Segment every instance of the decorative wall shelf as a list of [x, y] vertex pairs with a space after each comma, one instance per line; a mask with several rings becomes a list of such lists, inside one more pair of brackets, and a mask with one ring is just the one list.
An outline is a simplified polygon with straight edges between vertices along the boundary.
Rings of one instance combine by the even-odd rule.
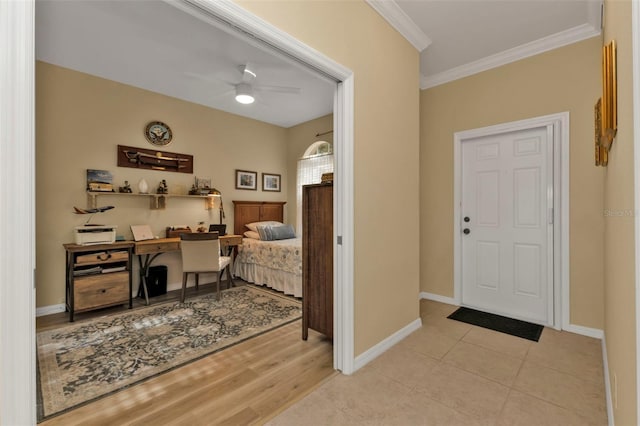
[[97, 199], [100, 196], [148, 197], [150, 201], [150, 210], [156, 210], [165, 209], [166, 205], [166, 199], [171, 198], [182, 198], [199, 199], [204, 200], [205, 206], [205, 210], [210, 210], [214, 208], [214, 200], [216, 197], [204, 195], [191, 195], [169, 194], [149, 194], [131, 193], [109, 192], [95, 192], [87, 191], [87, 198], [88, 208], [93, 209], [98, 208]]
[[118, 145], [117, 162], [118, 167], [125, 167], [172, 172], [176, 172], [193, 174], [193, 156], [188, 154], [183, 154], [133, 147]]

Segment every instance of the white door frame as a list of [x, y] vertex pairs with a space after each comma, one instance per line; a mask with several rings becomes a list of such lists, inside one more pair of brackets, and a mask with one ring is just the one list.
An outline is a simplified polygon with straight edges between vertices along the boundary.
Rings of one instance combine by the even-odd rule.
[[334, 325], [334, 368], [345, 374], [351, 374], [354, 370], [354, 312], [353, 289], [353, 163], [354, 77], [352, 71], [272, 25], [242, 8], [231, 0], [163, 0], [168, 3], [235, 35], [247, 34], [246, 40], [252, 42], [252, 38], [260, 40], [291, 59], [338, 83], [334, 99], [334, 175]]
[[454, 224], [453, 228], [454, 254], [454, 299], [457, 304], [461, 304], [462, 296], [462, 245], [461, 241], [462, 231], [461, 212], [462, 190], [462, 143], [467, 140], [510, 132], [542, 127], [550, 128], [552, 132], [554, 180], [554, 229], [553, 248], [554, 252], [553, 281], [553, 312], [549, 312], [549, 316], [554, 315], [550, 322], [555, 329], [568, 328], [570, 319], [569, 312], [570, 289], [569, 284], [569, 112], [555, 114], [459, 132], [454, 133]]
[[0, 424], [13, 425], [35, 424], [36, 391], [35, 356], [35, 292], [34, 288], [35, 246], [35, 109], [34, 81], [35, 77], [34, 46], [34, 1], [0, 1], [0, 100], [0, 189], [4, 202], [0, 203], [0, 223], [2, 239], [0, 247]]
[[[36, 424], [35, 341], [35, 292], [34, 288], [35, 244], [35, 96], [34, 88], [35, 50], [34, 30], [35, 0], [17, 1], [0, 1], [0, 84], [1, 91], [0, 104], [0, 191], [7, 202], [0, 204], [0, 225], [3, 231], [1, 250], [0, 321], [0, 424]], [[337, 87], [334, 105], [335, 166], [334, 205], [341, 206], [334, 213], [334, 367], [350, 375], [354, 369], [353, 238], [353, 163], [354, 79], [353, 72], [245, 10], [230, 0], [179, 0], [171, 3], [199, 9], [202, 14], [231, 24], [250, 35], [264, 41], [324, 74], [340, 82]]]
[[[635, 212], [640, 212], [640, 95], [640, 45], [640, 6], [637, 1], [632, 1], [632, 55], [633, 107], [633, 132], [634, 138], [633, 142], [634, 150], [634, 196]], [[636, 414], [638, 419], [640, 419], [640, 385], [640, 215], [636, 213], [634, 216], [635, 232], [634, 245], [635, 243], [635, 303], [636, 325], [636, 392], [637, 396], [636, 403]], [[612, 408], [609, 411], [609, 424], [614, 425], [613, 413]]]

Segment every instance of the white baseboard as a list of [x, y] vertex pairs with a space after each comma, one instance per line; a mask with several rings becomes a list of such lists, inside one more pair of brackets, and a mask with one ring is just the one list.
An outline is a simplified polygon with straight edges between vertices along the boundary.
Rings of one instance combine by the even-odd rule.
[[392, 347], [397, 343], [422, 326], [422, 322], [421, 318], [419, 318], [404, 327], [355, 358], [353, 372], [354, 372], [361, 368]]
[[604, 339], [604, 334], [603, 330], [599, 329], [592, 328], [571, 324], [570, 324], [562, 330], [566, 331], [598, 339]]
[[[598, 339], [603, 339], [604, 335], [603, 330], [582, 326], [570, 324], [562, 330]], [[439, 302], [456, 306], [460, 306], [460, 304], [453, 298], [448, 297], [426, 292], [420, 292], [420, 299], [424, 299], [431, 300]]]
[[425, 299], [435, 301], [442, 303], [458, 306], [461, 305], [453, 298], [452, 298], [435, 294], [426, 292], [421, 292], [420, 295], [420, 299]]
[[609, 373], [608, 364], [607, 350], [606, 345], [606, 339], [603, 334], [601, 344], [602, 342], [602, 349], [603, 363], [604, 375], [605, 391], [607, 411], [608, 425], [610, 426], [614, 426], [613, 411], [613, 407], [611, 389]]
[[63, 304], [60, 304], [47, 306], [36, 308], [36, 317], [44, 316], [57, 313], [64, 312], [66, 311], [66, 306], [63, 302]]

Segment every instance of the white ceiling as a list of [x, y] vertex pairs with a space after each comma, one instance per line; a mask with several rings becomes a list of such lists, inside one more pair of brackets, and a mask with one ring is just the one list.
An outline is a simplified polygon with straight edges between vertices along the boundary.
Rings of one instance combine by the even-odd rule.
[[[43, 61], [284, 127], [289, 127], [328, 114], [332, 111], [334, 83], [314, 74], [299, 64], [278, 55], [254, 41], [239, 37], [190, 15], [162, 1], [36, 0], [36, 58]], [[365, 0], [420, 51], [421, 88], [427, 88], [600, 34], [600, 0]], [[257, 71], [256, 87], [279, 86], [300, 88], [299, 94], [257, 90], [255, 104], [241, 105], [234, 101], [234, 85], [243, 79], [238, 66], [251, 62]]]
[[601, 0], [394, 0], [366, 0], [420, 51], [421, 88], [426, 88], [469, 75], [598, 35], [601, 27]]
[[[317, 76], [300, 65], [266, 50], [255, 42], [251, 43], [190, 15], [162, 1], [86, 1], [36, 0], [36, 58], [43, 61], [97, 76], [287, 128], [331, 113], [333, 108], [334, 83]], [[236, 103], [233, 84], [239, 83], [243, 79], [238, 67], [248, 62], [254, 66], [257, 76], [254, 82], [256, 101], [249, 106]], [[283, 93], [259, 90], [263, 86], [295, 87], [300, 89], [299, 93]]]

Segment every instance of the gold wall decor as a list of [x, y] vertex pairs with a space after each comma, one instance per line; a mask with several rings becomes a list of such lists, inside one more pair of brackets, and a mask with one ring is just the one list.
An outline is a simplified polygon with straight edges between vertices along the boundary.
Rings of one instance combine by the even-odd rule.
[[608, 152], [601, 143], [602, 127], [601, 129], [602, 117], [602, 113], [601, 109], [602, 103], [601, 97], [596, 103], [594, 107], [594, 130], [595, 128], [594, 136], [595, 158], [595, 166], [606, 166], [608, 162]]
[[602, 77], [603, 91], [601, 111], [601, 130], [600, 143], [608, 153], [617, 131], [617, 82], [616, 59], [616, 44], [614, 39], [608, 44], [603, 46], [602, 65]]

